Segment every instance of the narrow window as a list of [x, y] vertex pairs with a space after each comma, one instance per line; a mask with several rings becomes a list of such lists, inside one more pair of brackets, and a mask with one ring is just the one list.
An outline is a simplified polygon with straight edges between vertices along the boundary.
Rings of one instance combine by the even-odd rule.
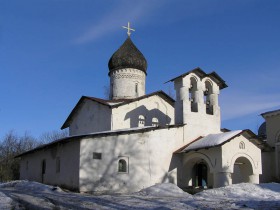
[[138, 127], [144, 127], [145, 125], [145, 117], [143, 115], [139, 115]]
[[153, 119], [152, 117], [152, 126], [158, 126], [159, 124], [158, 119], [154, 117]]
[[59, 173], [60, 171], [60, 157], [57, 157], [56, 160], [56, 173]]
[[138, 94], [138, 83], [135, 83], [135, 93]]
[[239, 145], [239, 149], [245, 149], [245, 144], [242, 140]]
[[118, 172], [127, 172], [127, 163], [124, 159], [120, 159], [118, 163]]
[[42, 174], [45, 174], [46, 172], [46, 160], [43, 160], [42, 163]]
[[112, 99], [114, 94], [114, 90], [113, 83], [111, 83], [110, 86], [110, 91], [109, 95], [110, 99]]

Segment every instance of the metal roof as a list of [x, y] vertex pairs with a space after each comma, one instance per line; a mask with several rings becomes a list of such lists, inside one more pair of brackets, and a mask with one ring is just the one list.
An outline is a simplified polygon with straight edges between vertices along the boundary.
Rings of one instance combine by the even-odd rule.
[[265, 117], [269, 117], [275, 115], [279, 115], [280, 113], [280, 109], [276, 109], [278, 110], [269, 111], [261, 114], [261, 116], [265, 118]]
[[164, 83], [167, 83], [175, 80], [181, 77], [183, 77], [191, 73], [193, 73], [200, 77], [202, 79], [206, 77], [208, 77], [212, 79], [213, 81], [217, 83], [217, 84], [220, 88], [221, 89], [228, 87], [224, 80], [214, 71], [208, 74], [204, 72], [201, 68], [198, 67], [194, 69], [178, 76]]
[[184, 125], [182, 124], [178, 124], [180, 125], [176, 125], [156, 126], [136, 127], [135, 128], [123, 129], [109, 131], [105, 131], [97, 132], [86, 134], [74, 136], [67, 137], [60, 139], [54, 141], [47, 144], [42, 145], [33, 149], [20, 154], [15, 157], [16, 158], [32, 153], [37, 151], [55, 146], [59, 144], [62, 144], [74, 141], [79, 141], [86, 138], [95, 138], [99, 137], [119, 135], [135, 133], [142, 133], [154, 130], [168, 129], [170, 128], [181, 127]]
[[[258, 140], [257, 137], [252, 131], [248, 130], [236, 130], [234, 131], [230, 131], [222, 133], [212, 134], [210, 134], [204, 137], [200, 137], [176, 151], [173, 153], [184, 153], [192, 151], [195, 151], [203, 149], [208, 149], [214, 147], [220, 146], [237, 137], [238, 136], [243, 135], [247, 138], [251, 140]], [[254, 144], [257, 146], [255, 143]]]
[[88, 100], [96, 102], [102, 105], [107, 106], [111, 109], [112, 108], [118, 107], [123, 105], [128, 104], [132, 102], [141, 100], [152, 96], [157, 95], [164, 99], [166, 101], [172, 106], [174, 106], [174, 99], [173, 99], [163, 91], [157, 91], [152, 93], [144, 95], [143, 96], [132, 99], [123, 99], [111, 100], [107, 100], [99, 98], [86, 96], [82, 96], [71, 112], [70, 114], [65, 121], [62, 126], [61, 129], [65, 129], [65, 128], [69, 127], [69, 123], [71, 122], [72, 118], [78, 111], [81, 107], [85, 100]]

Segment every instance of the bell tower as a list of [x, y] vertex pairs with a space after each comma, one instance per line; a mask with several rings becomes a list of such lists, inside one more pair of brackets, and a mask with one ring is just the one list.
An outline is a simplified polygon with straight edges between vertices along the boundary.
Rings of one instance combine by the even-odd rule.
[[197, 132], [201, 132], [201, 135], [205, 135], [211, 133], [219, 133], [221, 128], [221, 124], [220, 107], [218, 101], [218, 97], [221, 89], [228, 87], [225, 82], [217, 73], [213, 72], [208, 74], [199, 68], [196, 68], [169, 81], [173, 81], [176, 92], [175, 113], [175, 124], [186, 124], [192, 131], [197, 130]]
[[129, 31], [134, 31], [134, 29], [131, 29], [129, 23], [127, 27], [126, 26], [128, 36], [124, 43], [120, 47], [112, 56], [109, 61], [108, 65], [109, 69], [110, 85], [110, 100], [119, 99], [130, 99], [139, 97], [145, 95], [145, 84], [146, 78], [147, 62], [145, 58], [141, 52], [137, 48], [132, 41], [130, 37], [131, 32]]

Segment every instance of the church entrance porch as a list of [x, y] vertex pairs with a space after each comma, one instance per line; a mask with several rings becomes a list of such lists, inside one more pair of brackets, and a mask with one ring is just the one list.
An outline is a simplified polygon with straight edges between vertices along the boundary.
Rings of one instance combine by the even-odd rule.
[[247, 158], [243, 157], [238, 157], [234, 163], [234, 167], [232, 175], [231, 174], [232, 180], [232, 184], [234, 184], [246, 182], [252, 182], [251, 178], [253, 177], [253, 170], [252, 166], [250, 162]]
[[182, 164], [179, 170], [178, 185], [184, 189], [188, 188], [197, 189], [215, 188], [243, 182], [252, 183], [259, 183], [259, 176], [262, 170], [261, 163], [261, 150], [251, 142], [250, 138], [254, 138], [254, 135], [247, 131], [233, 131], [229, 132], [214, 134], [210, 134], [206, 137], [200, 138], [192, 143], [187, 145], [176, 152], [176, 154], [180, 155]]
[[183, 188], [188, 188], [192, 189], [196, 188], [204, 189], [213, 187], [213, 175], [211, 171], [210, 173], [210, 167], [207, 159], [204, 155], [200, 154], [195, 154], [197, 155], [186, 156], [185, 154], [184, 161], [184, 165], [182, 170]]

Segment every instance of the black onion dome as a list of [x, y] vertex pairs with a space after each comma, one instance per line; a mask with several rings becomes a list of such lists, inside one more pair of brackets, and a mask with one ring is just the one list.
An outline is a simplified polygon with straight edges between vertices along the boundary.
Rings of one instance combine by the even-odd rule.
[[129, 36], [119, 49], [114, 53], [110, 59], [108, 64], [109, 70], [110, 72], [116, 70], [126, 68], [134, 68], [142, 71], [146, 73], [147, 67], [147, 62], [144, 56], [143, 55], [137, 48], [131, 40]]
[[266, 130], [266, 122], [263, 122], [259, 128], [258, 131], [258, 136], [261, 138], [265, 139], [267, 135]]

